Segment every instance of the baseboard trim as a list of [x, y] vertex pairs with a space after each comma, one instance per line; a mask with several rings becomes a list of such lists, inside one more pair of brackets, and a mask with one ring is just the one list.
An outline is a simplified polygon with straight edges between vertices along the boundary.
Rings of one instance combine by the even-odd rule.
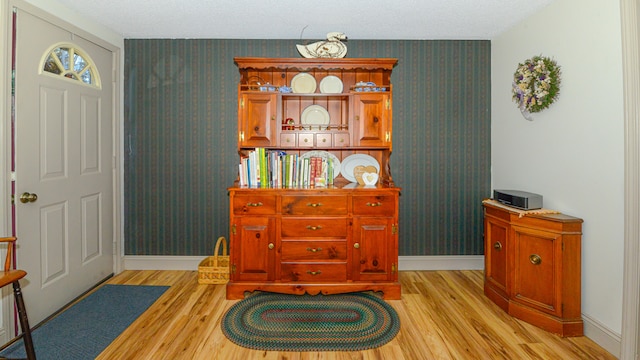
[[584, 335], [596, 343], [617, 358], [620, 358], [621, 354], [621, 334], [617, 334], [596, 320], [587, 315], [582, 312], [582, 316], [584, 324]]
[[398, 265], [399, 271], [419, 271], [442, 270], [484, 270], [484, 255], [452, 255], [450, 256], [400, 256]]
[[[424, 271], [447, 270], [484, 270], [484, 255], [453, 255], [451, 256], [399, 256], [398, 271]], [[131, 256], [124, 256], [123, 265], [124, 270], [186, 270], [197, 271], [198, 265], [205, 257], [201, 256]], [[621, 336], [612, 331], [587, 315], [582, 314], [584, 325], [584, 334], [613, 355], [619, 358], [621, 349]]]
[[[466, 256], [399, 256], [398, 271], [441, 270], [484, 270], [484, 256], [480, 255]], [[126, 270], [197, 270], [198, 264], [206, 257], [200, 256], [132, 256], [124, 256], [123, 267]]]

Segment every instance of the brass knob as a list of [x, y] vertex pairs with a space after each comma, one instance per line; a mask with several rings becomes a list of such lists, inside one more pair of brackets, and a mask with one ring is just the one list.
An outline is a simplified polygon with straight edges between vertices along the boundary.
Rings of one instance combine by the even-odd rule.
[[38, 198], [37, 194], [33, 193], [24, 192], [20, 197], [20, 200], [22, 203], [35, 202]]
[[263, 205], [264, 204], [260, 202], [256, 203], [250, 203], [252, 202], [248, 203], [247, 202], [247, 206], [252, 207], [258, 207]]
[[274, 249], [274, 247], [275, 247], [273, 243], [269, 243], [268, 246], [269, 249]]
[[501, 251], [502, 249], [502, 244], [498, 241], [496, 242], [495, 242], [493, 246], [497, 251]]
[[319, 251], [323, 251], [322, 250], [321, 246], [320, 248], [308, 248], [306, 249], [307, 251], [315, 253]]
[[322, 203], [308, 203], [307, 206], [312, 207], [318, 207], [322, 206]]
[[540, 264], [542, 260], [540, 256], [536, 254], [531, 254], [529, 257], [530, 262], [534, 265], [538, 265]]
[[322, 229], [322, 225], [321, 227], [320, 225], [314, 226], [309, 225], [305, 227], [309, 230], [313, 230], [313, 231]]
[[355, 243], [354, 246], [354, 248], [359, 249], [360, 245], [359, 243]]
[[382, 206], [382, 203], [381, 202], [371, 203], [368, 202], [367, 201], [366, 206], [373, 207], [377, 207]]
[[307, 271], [307, 274], [314, 275], [312, 276], [319, 275], [321, 274], [321, 271]]

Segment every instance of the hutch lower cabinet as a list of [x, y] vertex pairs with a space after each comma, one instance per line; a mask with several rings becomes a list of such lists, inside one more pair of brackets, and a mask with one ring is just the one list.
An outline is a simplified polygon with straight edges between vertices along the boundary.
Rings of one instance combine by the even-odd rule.
[[583, 336], [583, 321], [581, 317], [581, 243], [582, 219], [562, 214], [527, 215], [485, 202], [484, 211], [485, 272], [484, 291], [486, 296], [511, 315], [548, 331], [564, 336]]
[[274, 190], [252, 191], [233, 189], [230, 193], [232, 206], [231, 225], [231, 280], [227, 286], [227, 299], [243, 299], [245, 291], [267, 291], [296, 294], [326, 294], [359, 291], [382, 291], [385, 299], [400, 299], [400, 286], [398, 282], [397, 245], [397, 233], [398, 189], [384, 191], [361, 189], [334, 191], [310, 190]]
[[[400, 299], [401, 291], [398, 275], [398, 208], [400, 188], [396, 187], [391, 175], [390, 157], [392, 149], [392, 96], [391, 73], [397, 59], [350, 59], [246, 58], [234, 58], [240, 73], [238, 88], [238, 140], [239, 178], [228, 190], [230, 201], [230, 278], [226, 288], [228, 299], [242, 299], [246, 292], [263, 291], [296, 294], [328, 294], [362, 291], [382, 292], [385, 299]], [[257, 170], [250, 164], [260, 164]]]

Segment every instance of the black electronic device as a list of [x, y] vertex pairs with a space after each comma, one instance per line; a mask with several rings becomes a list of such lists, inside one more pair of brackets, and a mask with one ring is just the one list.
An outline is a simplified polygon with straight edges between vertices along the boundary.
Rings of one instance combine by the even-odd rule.
[[493, 195], [494, 200], [506, 205], [525, 210], [531, 210], [538, 209], [542, 208], [543, 200], [542, 195], [532, 193], [523, 191], [515, 190], [494, 190]]

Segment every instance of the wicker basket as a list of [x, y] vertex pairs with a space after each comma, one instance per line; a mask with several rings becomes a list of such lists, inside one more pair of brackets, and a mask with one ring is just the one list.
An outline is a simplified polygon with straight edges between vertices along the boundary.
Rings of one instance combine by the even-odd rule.
[[[198, 282], [201, 284], [224, 284], [228, 282], [229, 278], [229, 265], [230, 261], [228, 256], [227, 243], [225, 237], [220, 236], [217, 240], [214, 251], [214, 255], [206, 258], [201, 261], [198, 267]], [[219, 255], [219, 248], [222, 243], [222, 255]]]

